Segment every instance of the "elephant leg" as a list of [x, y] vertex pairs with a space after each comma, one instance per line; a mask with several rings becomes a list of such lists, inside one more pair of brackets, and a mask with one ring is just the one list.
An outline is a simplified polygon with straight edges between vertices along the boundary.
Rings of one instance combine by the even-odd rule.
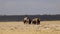
[[26, 22], [26, 20], [24, 20], [24, 25]]
[[38, 21], [37, 24], [38, 26], [40, 23], [40, 21]]
[[29, 21], [29, 24], [31, 24], [31, 21]]

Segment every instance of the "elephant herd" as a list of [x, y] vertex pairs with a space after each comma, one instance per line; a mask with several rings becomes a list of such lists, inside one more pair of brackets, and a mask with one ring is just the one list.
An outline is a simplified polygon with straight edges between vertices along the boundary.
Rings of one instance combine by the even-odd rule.
[[25, 25], [26, 24], [38, 24], [36, 25], [40, 24], [40, 19], [38, 18], [34, 18], [31, 20], [30, 18], [26, 17], [25, 17], [23, 21]]

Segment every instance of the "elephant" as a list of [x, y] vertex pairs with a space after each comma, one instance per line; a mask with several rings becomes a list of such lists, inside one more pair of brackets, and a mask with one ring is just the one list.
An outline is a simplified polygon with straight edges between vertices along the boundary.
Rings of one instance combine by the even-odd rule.
[[40, 19], [38, 18], [33, 18], [31, 23], [34, 24], [38, 24], [36, 25], [40, 24]]
[[31, 24], [31, 20], [27, 17], [25, 17], [24, 20], [24, 24]]

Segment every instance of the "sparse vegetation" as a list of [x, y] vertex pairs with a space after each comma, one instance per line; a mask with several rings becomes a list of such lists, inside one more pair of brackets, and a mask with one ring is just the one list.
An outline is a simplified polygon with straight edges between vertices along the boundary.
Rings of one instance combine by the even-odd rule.
[[[60, 21], [41, 21], [41, 24], [39, 25], [34, 25], [32, 24], [28, 25], [30, 24], [25, 24], [22, 22], [0, 22], [0, 34], [58, 34], [56, 33], [60, 34]], [[4, 25], [4, 26], [3, 27], [3, 25]]]

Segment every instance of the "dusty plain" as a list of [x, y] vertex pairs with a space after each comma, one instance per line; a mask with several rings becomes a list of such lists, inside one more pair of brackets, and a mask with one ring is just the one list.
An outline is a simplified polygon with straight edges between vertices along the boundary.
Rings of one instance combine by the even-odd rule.
[[29, 24], [25, 24], [21, 21], [17, 21], [13, 22], [0, 22], [0, 34], [60, 34], [60, 21], [41, 21], [40, 25]]

